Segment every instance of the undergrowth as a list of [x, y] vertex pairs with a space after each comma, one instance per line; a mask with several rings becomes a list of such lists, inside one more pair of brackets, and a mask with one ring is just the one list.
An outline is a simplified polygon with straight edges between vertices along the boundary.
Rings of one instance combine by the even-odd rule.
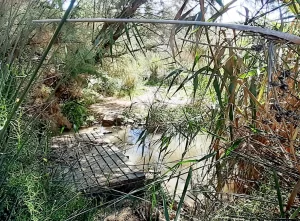
[[[83, 104], [91, 104], [94, 99], [82, 97], [82, 88], [88, 88], [96, 99], [98, 95], [113, 96], [131, 95], [140, 84], [147, 82], [152, 85], [167, 86], [165, 91], [175, 90], [172, 95], [191, 88], [193, 93], [188, 93], [191, 105], [169, 108], [161, 99], [152, 105], [148, 114], [146, 129], [139, 137], [141, 144], [146, 144], [146, 137], [154, 132], [160, 132], [159, 149], [149, 149], [149, 154], [156, 157], [154, 179], [143, 187], [146, 193], [142, 200], [147, 201], [145, 214], [150, 214], [158, 208], [163, 211], [162, 217], [169, 221], [171, 212], [176, 214], [173, 218], [177, 221], [184, 213], [186, 196], [193, 196], [198, 207], [193, 211], [189, 210], [193, 218], [204, 219], [209, 216], [228, 218], [252, 219], [299, 217], [299, 172], [299, 37], [282, 32], [299, 33], [299, 2], [293, 1], [275, 2], [271, 1], [253, 1], [251, 7], [245, 5], [245, 26], [233, 26], [228, 24], [226, 29], [217, 21], [234, 6], [235, 0], [226, 4], [221, 1], [198, 1], [194, 8], [189, 8], [189, 2], [185, 0], [173, 16], [177, 20], [215, 22], [214, 27], [175, 25], [168, 29], [164, 26], [146, 24], [105, 23], [101, 26], [90, 25], [77, 27], [72, 24], [64, 26], [67, 17], [80, 15], [80, 6], [72, 11], [73, 0], [68, 10], [62, 10], [62, 1], [5, 1], [0, 2], [0, 47], [0, 72], [1, 76], [0, 91], [0, 220], [90, 220], [93, 215], [95, 203], [77, 193], [73, 186], [59, 181], [50, 157], [48, 126], [45, 122], [56, 121], [56, 125], [71, 127], [76, 131], [86, 122], [87, 112]], [[138, 11], [139, 7], [145, 4], [144, 11], [153, 16], [147, 1], [137, 1], [134, 8], [128, 1], [112, 2], [94, 1], [94, 6], [83, 4], [96, 14], [96, 3], [103, 4], [99, 9], [108, 9], [100, 15], [115, 13], [116, 18], [130, 18], [137, 14], [144, 17], [143, 10]], [[171, 165], [163, 158], [174, 153], [170, 146], [172, 139], [180, 137], [182, 154]], [[59, 24], [37, 27], [32, 24], [32, 19], [64, 15]], [[163, 183], [176, 179], [174, 195], [165, 195]], [[161, 46], [160, 56], [148, 53], [146, 42]], [[203, 148], [201, 142], [192, 143], [203, 133], [210, 136], [210, 144]], [[223, 198], [229, 182], [233, 184], [228, 191], [240, 198], [236, 201]], [[135, 196], [130, 192], [107, 204], [113, 205], [118, 201]], [[270, 21], [269, 14], [277, 10], [281, 16], [277, 21]], [[196, 149], [193, 156], [186, 155], [193, 144]], [[180, 180], [182, 188], [179, 196], [175, 195]], [[293, 22], [282, 17], [283, 13], [291, 16]], [[92, 79], [96, 79], [90, 88], [87, 82]], [[193, 175], [199, 175], [197, 180], [193, 179]], [[141, 163], [143, 168], [150, 165]], [[40, 118], [45, 123], [38, 123]], [[147, 148], [143, 145], [142, 152]], [[202, 198], [198, 198], [197, 191]]]
[[[48, 148], [50, 135], [46, 130], [40, 128], [41, 124], [37, 123], [27, 122], [31, 119], [24, 119], [20, 118], [14, 122], [16, 127], [12, 127], [10, 133], [10, 137], [7, 141], [8, 148], [11, 150], [2, 161], [1, 173], [5, 180], [1, 179], [1, 185], [0, 220], [31, 220], [35, 221], [46, 220], [64, 220], [76, 214], [92, 205], [92, 201], [77, 193], [75, 189], [69, 184], [62, 182], [52, 168], [50, 157], [51, 149]], [[91, 220], [92, 213], [86, 213], [77, 217], [77, 220]], [[23, 130], [24, 127], [30, 128], [30, 130]], [[18, 148], [10, 148], [16, 144]]]
[[72, 124], [75, 131], [78, 131], [81, 126], [83, 126], [86, 120], [87, 116], [87, 111], [86, 107], [79, 103], [75, 101], [69, 101], [65, 103], [62, 108], [62, 112]]

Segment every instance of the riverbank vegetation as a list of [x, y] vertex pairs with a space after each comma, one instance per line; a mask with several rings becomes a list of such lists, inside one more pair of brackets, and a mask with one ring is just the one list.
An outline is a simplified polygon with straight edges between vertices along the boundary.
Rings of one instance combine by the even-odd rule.
[[[231, 220], [299, 218], [300, 207], [299, 194], [300, 187], [299, 144], [300, 97], [299, 90], [300, 29], [299, 22], [300, 2], [296, 0], [274, 1], [267, 0], [246, 2], [242, 7], [236, 7], [242, 1], [154, 1], [138, 0], [112, 1], [84, 0], [80, 1], [2, 0], [0, 4], [0, 206], [0, 220], [180, 220]], [[102, 123], [89, 106], [96, 103], [100, 105], [106, 97], [116, 97], [129, 100], [141, 93], [141, 88], [151, 88], [153, 99], [146, 112], [140, 114], [142, 131], [137, 140], [143, 153], [151, 138], [155, 136], [153, 152], [144, 152], [156, 155], [155, 159], [142, 166], [153, 177], [143, 187], [130, 192], [94, 197], [89, 197], [77, 192], [72, 184], [63, 182], [54, 163], [50, 137], [66, 132], [78, 132], [79, 128]], [[245, 30], [240, 26], [232, 28], [216, 26], [122, 23], [65, 22], [67, 18], [99, 17], [118, 18], [171, 19], [189, 21], [205, 21], [217, 24], [237, 10], [235, 23], [258, 28]], [[62, 18], [59, 23], [33, 23], [32, 20]], [[185, 104], [176, 101], [174, 105], [165, 101], [180, 94]], [[122, 114], [129, 118], [137, 115], [131, 115], [130, 108]], [[180, 148], [172, 162], [166, 160]], [[164, 100], [154, 95], [163, 94]]]

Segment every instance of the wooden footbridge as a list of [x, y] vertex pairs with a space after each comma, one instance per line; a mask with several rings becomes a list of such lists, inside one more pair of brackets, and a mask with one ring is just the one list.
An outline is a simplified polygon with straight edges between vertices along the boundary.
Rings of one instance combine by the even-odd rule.
[[91, 132], [89, 133], [80, 133], [73, 135], [66, 135], [53, 138], [51, 143], [52, 153], [52, 160], [57, 167], [62, 180], [68, 183], [73, 183], [76, 189], [86, 194], [97, 194], [103, 192], [103, 189], [108, 187], [111, 188], [124, 190], [129, 188], [136, 187], [142, 184], [145, 178], [145, 174], [138, 169], [117, 147], [112, 144], [103, 141], [102, 136], [99, 132]]

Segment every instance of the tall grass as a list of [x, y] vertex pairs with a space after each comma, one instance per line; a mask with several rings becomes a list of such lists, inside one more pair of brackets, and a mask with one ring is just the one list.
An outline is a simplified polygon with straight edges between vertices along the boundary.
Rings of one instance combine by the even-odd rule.
[[[156, 165], [160, 166], [154, 172], [153, 179], [143, 187], [97, 206], [70, 187], [56, 180], [56, 175], [51, 169], [48, 131], [39, 124], [38, 116], [31, 112], [26, 104], [27, 95], [37, 81], [47, 57], [57, 39], [65, 20], [71, 12], [73, 1], [37, 63], [32, 62], [33, 51], [27, 46], [36, 28], [31, 23], [32, 16], [40, 17], [36, 14], [37, 7], [41, 15], [45, 11], [35, 5], [39, 2], [33, 0], [14, 4], [10, 1], [1, 1], [0, 36], [0, 72], [1, 76], [0, 89], [0, 170], [1, 174], [0, 187], [0, 220], [91, 220], [95, 209], [108, 207], [129, 199], [143, 199], [149, 211], [145, 212], [150, 220], [154, 220], [157, 215], [156, 208], [162, 209], [166, 220], [176, 219], [185, 216], [191, 216], [201, 219], [227, 218], [268, 217], [296, 217], [299, 212], [296, 196], [299, 190], [298, 184], [299, 174], [299, 133], [298, 129], [299, 117], [299, 46], [287, 43], [273, 35], [269, 36], [266, 31], [260, 31], [268, 35], [250, 34], [246, 32], [225, 30], [220, 28], [174, 26], [171, 32], [170, 42], [173, 71], [164, 78], [171, 86], [167, 89], [171, 96], [171, 89], [179, 79], [174, 94], [182, 90], [192, 89], [191, 95], [193, 104], [188, 108], [183, 109], [181, 114], [176, 116], [179, 120], [170, 119], [171, 123], [161, 130], [160, 140], [155, 143], [156, 149], [149, 154], [158, 154]], [[141, 31], [143, 26], [118, 24], [105, 24], [100, 34], [108, 34], [98, 41], [104, 46], [97, 51], [96, 47], [83, 52], [86, 59], [84, 67], [80, 65], [81, 52], [68, 53], [67, 46], [65, 54], [75, 56], [77, 63], [73, 66], [72, 56], [67, 62], [65, 69], [70, 74], [57, 84], [53, 92], [72, 75], [76, 75], [80, 72], [94, 73], [94, 63], [89, 60], [96, 50], [99, 62], [108, 54], [113, 55], [113, 48], [121, 33], [127, 36], [123, 40], [133, 56], [132, 41], [145, 53], [144, 40]], [[199, 0], [200, 10], [193, 16], [188, 8], [185, 14], [186, 0], [174, 18], [215, 21], [233, 5], [233, 1], [224, 6], [220, 0], [213, 5]], [[139, 141], [144, 151], [148, 136], [157, 131], [155, 127], [172, 117], [170, 112], [162, 114], [160, 108], [157, 114], [149, 112], [147, 119], [148, 127], [140, 136]], [[200, 150], [200, 145], [195, 145], [198, 156], [189, 156], [189, 152], [197, 140], [197, 136], [202, 133], [208, 135], [211, 141], [208, 149]], [[131, 89], [137, 76], [125, 76], [121, 67], [113, 69], [124, 78], [124, 86], [127, 91]], [[181, 143], [181, 152], [171, 164], [164, 159], [173, 152], [172, 142]], [[247, 19], [247, 23], [251, 25], [263, 24], [267, 12]], [[281, 23], [281, 30], [297, 31], [297, 20], [290, 24]], [[183, 49], [189, 49], [188, 56], [194, 55], [190, 62], [180, 62]], [[298, 2], [281, 4], [279, 8], [288, 7], [297, 15]], [[188, 196], [194, 200], [194, 209], [183, 213]], [[266, 211], [246, 209], [242, 204], [265, 206]], [[173, 193], [168, 193], [166, 185], [170, 181], [175, 183]], [[209, 6], [216, 13], [210, 17], [203, 9]], [[159, 67], [152, 64], [151, 69], [155, 76]], [[182, 183], [183, 191], [177, 191]], [[157, 125], [153, 124], [152, 119], [158, 121]], [[267, 3], [262, 3], [261, 7], [265, 7]], [[263, 42], [256, 45], [252, 42]]]
[[[267, 34], [265, 28], [277, 28], [278, 24], [267, 22], [265, 16], [270, 13], [267, 2], [254, 3], [267, 12], [260, 15], [254, 11], [252, 18], [248, 17], [246, 24], [254, 26], [263, 24], [262, 32], [233, 31], [221, 28], [213, 28], [194, 26], [174, 26], [169, 39], [174, 68], [166, 78], [170, 84], [169, 91], [180, 75], [180, 81], [174, 94], [192, 87], [194, 100], [201, 103], [191, 108], [203, 109], [194, 116], [186, 111], [181, 119], [172, 121], [161, 133], [161, 138], [156, 144], [159, 148], [148, 154], [152, 157], [155, 153], [159, 156], [157, 161], [167, 170], [158, 169], [154, 174], [154, 181], [143, 188], [148, 190], [144, 200], [151, 203], [151, 207], [163, 208], [165, 219], [170, 219], [172, 210], [176, 210], [174, 218], [178, 219], [188, 195], [193, 197], [196, 208], [189, 214], [200, 219], [227, 218], [235, 218], [246, 219], [250, 216], [256, 218], [292, 216], [291, 212], [297, 214], [298, 203], [295, 199], [295, 194], [298, 190], [299, 171], [298, 166], [298, 147], [299, 140], [297, 111], [299, 103], [298, 74], [299, 70], [298, 63], [299, 47], [276, 36]], [[203, 9], [208, 5], [201, 0], [200, 5], [202, 10], [192, 16], [192, 10], [186, 9], [187, 1], [185, 1], [174, 19], [189, 19], [215, 21], [231, 7], [235, 1], [222, 5], [220, 0], [210, 5], [215, 14], [209, 16]], [[203, 157], [186, 158], [188, 151], [199, 133], [206, 133], [212, 138], [209, 150], [203, 153]], [[170, 144], [180, 136], [183, 149], [180, 157], [172, 167], [162, 159], [171, 151]], [[174, 196], [177, 192], [179, 180], [185, 179], [184, 187], [179, 198], [166, 197], [164, 183], [176, 178]], [[148, 136], [159, 129], [153, 127], [150, 117], [156, 118], [151, 109], [147, 118], [148, 128], [139, 136], [143, 155]], [[189, 54], [194, 56], [189, 62], [183, 63], [180, 59], [183, 49], [190, 49]], [[264, 205], [267, 210], [247, 210], [242, 203], [249, 205]], [[170, 112], [161, 114], [157, 111], [161, 125], [172, 116]], [[290, 24], [281, 21], [281, 30], [292, 30], [298, 20]], [[130, 30], [141, 49], [141, 34], [137, 34], [138, 30]], [[291, 2], [279, 5], [275, 10], [283, 9], [291, 6]], [[198, 180], [192, 179], [200, 170], [202, 175]], [[133, 195], [125, 193], [122, 199]], [[157, 68], [153, 65], [152, 69], [155, 74]], [[232, 203], [232, 199], [236, 199], [237, 203]], [[147, 162], [142, 163], [147, 169]], [[292, 56], [295, 60], [291, 61]]]
[[[34, 63], [32, 59], [34, 52], [31, 47], [30, 43], [32, 38], [36, 32], [36, 27], [32, 25], [31, 20], [40, 16], [46, 11], [43, 8], [39, 7], [40, 1], [30, 0], [32, 1], [2, 1], [0, 8], [1, 12], [0, 25], [1, 23], [0, 45], [1, 51], [0, 58], [1, 62], [0, 73], [1, 77], [0, 88], [1, 111], [0, 148], [1, 153], [0, 160], [1, 175], [0, 184], [0, 193], [1, 197], [0, 206], [0, 220], [63, 220], [87, 206], [90, 202], [64, 184], [55, 182], [56, 177], [51, 168], [51, 164], [49, 160], [49, 142], [50, 134], [46, 126], [39, 123], [38, 116], [34, 113], [29, 113], [26, 101], [33, 86], [38, 79], [42, 68], [47, 56], [58, 36], [66, 18], [68, 17], [70, 13], [75, 1], [72, 1], [61, 22], [57, 27], [50, 41], [44, 51], [38, 63]], [[83, 220], [88, 220], [90, 215], [86, 214], [79, 217]]]
[[[184, 71], [188, 73], [177, 88], [176, 92], [192, 85], [196, 98], [206, 99], [199, 108], [206, 108], [210, 106], [216, 106], [211, 111], [211, 115], [206, 115], [202, 110], [196, 118], [187, 117], [183, 122], [170, 124], [167, 132], [163, 133], [160, 140], [162, 147], [159, 152], [167, 153], [171, 140], [179, 135], [185, 138], [186, 146], [179, 163], [186, 164], [186, 153], [197, 134], [204, 131], [212, 137], [209, 153], [213, 153], [214, 160], [205, 161], [205, 169], [201, 168], [204, 177], [210, 180], [208, 185], [200, 179], [190, 191], [195, 193], [195, 203], [199, 203], [196, 209], [196, 218], [209, 219], [219, 216], [218, 211], [230, 205], [232, 197], [236, 197], [241, 204], [245, 203], [244, 194], [253, 197], [257, 196], [260, 187], [265, 186], [274, 194], [271, 201], [267, 203], [266, 210], [240, 211], [242, 205], [235, 205], [235, 209], [231, 210], [227, 217], [246, 219], [250, 216], [258, 218], [271, 216], [275, 218], [292, 216], [293, 211], [299, 206], [295, 198], [295, 193], [298, 189], [299, 168], [298, 163], [299, 130], [298, 132], [299, 117], [297, 119], [299, 102], [299, 68], [298, 64], [299, 46], [287, 43], [276, 37], [252, 35], [216, 28], [189, 27], [185, 29], [175, 25], [169, 41], [175, 62], [180, 56], [180, 48], [191, 48], [191, 43], [195, 54], [194, 63], [190, 62], [190, 66], [180, 67], [169, 74], [168, 78], [175, 79]], [[170, 169], [169, 179], [174, 176], [181, 177], [182, 167]], [[168, 203], [172, 205], [171, 201], [162, 198], [166, 219], [171, 211], [166, 212]], [[282, 26], [282, 30], [292, 30], [298, 20], [293, 23], [288, 23]], [[210, 18], [215, 19], [227, 10], [232, 2]], [[254, 16], [249, 24], [255, 25], [265, 18]], [[182, 13], [186, 0], [175, 18], [185, 19], [186, 14]], [[249, 200], [253, 205], [258, 202], [263, 203], [264, 197], [257, 199]], [[139, 140], [143, 143], [148, 132], [144, 132]], [[187, 160], [191, 164], [190, 168], [196, 168], [197, 158], [195, 162]], [[187, 194], [183, 190], [179, 203], [185, 198]], [[176, 37], [180, 37], [183, 31], [186, 37], [178, 41]], [[206, 79], [206, 85], [200, 84], [202, 79]], [[263, 2], [260, 7], [268, 7]], [[278, 7], [283, 8], [287, 5], [283, 4]], [[200, 1], [203, 7], [205, 1]], [[254, 42], [261, 42], [258, 46]], [[205, 14], [201, 10], [200, 15]], [[272, 23], [266, 23], [270, 27]], [[201, 119], [198, 123], [195, 119]], [[270, 179], [274, 173], [274, 179]], [[299, 6], [298, 2], [294, 8]], [[204, 203], [199, 202], [200, 198]]]

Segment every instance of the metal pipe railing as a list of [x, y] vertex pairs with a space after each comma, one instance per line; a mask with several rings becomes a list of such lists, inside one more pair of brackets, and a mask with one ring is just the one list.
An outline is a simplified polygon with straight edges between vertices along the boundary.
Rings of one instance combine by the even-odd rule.
[[[252, 26], [236, 24], [223, 23], [209, 22], [197, 21], [175, 20], [151, 19], [137, 19], [131, 18], [127, 19], [121, 18], [80, 18], [76, 19], [67, 19], [66, 22], [96, 22], [119, 23], [145, 23], [162, 24], [185, 25], [205, 26], [220, 27], [232, 29], [236, 30], [245, 31], [263, 34], [264, 35], [271, 36], [288, 41], [288, 42], [300, 45], [300, 37], [292, 34], [275, 31], [270, 29]], [[61, 19], [44, 19], [40, 20], [33, 20], [32, 23], [57, 23], [61, 21]]]

